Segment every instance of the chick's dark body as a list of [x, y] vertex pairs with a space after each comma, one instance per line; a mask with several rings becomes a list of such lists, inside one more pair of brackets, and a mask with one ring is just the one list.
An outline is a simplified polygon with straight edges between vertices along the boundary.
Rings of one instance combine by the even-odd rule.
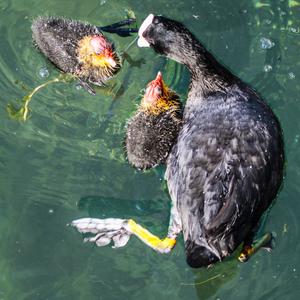
[[58, 68], [67, 73], [74, 73], [78, 67], [77, 53], [78, 41], [88, 35], [97, 35], [101, 34], [95, 26], [89, 24], [85, 24], [77, 21], [59, 18], [46, 18], [40, 17], [35, 20], [32, 26], [33, 38], [41, 52], [53, 62]]
[[196, 267], [209, 264], [222, 259], [233, 252], [239, 244], [245, 240], [255, 228], [261, 216], [275, 197], [282, 180], [283, 160], [283, 146], [280, 126], [276, 118], [268, 106], [261, 101], [255, 93], [242, 83], [229, 87], [226, 94], [218, 92], [208, 95], [200, 102], [185, 110], [183, 125], [178, 137], [178, 141], [168, 158], [166, 178], [172, 199], [176, 199], [182, 222], [188, 263], [192, 266]]
[[[90, 24], [74, 20], [59, 18], [53, 18], [39, 17], [32, 23], [32, 32], [33, 40], [39, 50], [57, 67], [63, 72], [72, 74], [77, 76], [85, 82], [90, 82], [97, 85], [103, 85], [103, 82], [110, 78], [114, 74], [109, 74], [100, 68], [89, 68], [88, 71], [83, 72], [83, 64], [78, 59], [78, 51], [79, 43], [84, 37], [91, 36], [95, 36], [104, 37], [101, 31], [99, 31], [97, 27]], [[116, 72], [117, 68], [113, 71]]]
[[147, 169], [164, 162], [169, 154], [172, 147], [176, 140], [180, 128], [181, 118], [181, 111], [171, 111], [162, 112], [156, 115], [143, 111], [139, 111], [130, 121], [127, 125], [126, 140], [126, 147], [128, 159], [135, 167], [142, 169]]

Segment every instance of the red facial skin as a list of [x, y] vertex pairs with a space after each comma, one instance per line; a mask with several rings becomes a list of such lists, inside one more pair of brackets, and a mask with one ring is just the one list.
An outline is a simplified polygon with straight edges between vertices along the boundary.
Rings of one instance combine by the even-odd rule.
[[93, 36], [91, 40], [90, 39], [90, 44], [93, 50], [96, 54], [99, 54], [106, 50], [109, 51], [110, 49], [111, 51], [110, 46], [104, 37], [98, 36]]
[[157, 76], [156, 76], [155, 80], [151, 81], [148, 85], [145, 92], [144, 97], [143, 99], [144, 103], [150, 104], [154, 104], [156, 100], [157, 100], [161, 97], [162, 97], [164, 90], [162, 76], [161, 72], [158, 72]]
[[95, 54], [99, 55], [100, 57], [104, 57], [107, 62], [113, 67], [115, 67], [117, 64], [114, 59], [114, 54], [111, 45], [107, 42], [105, 38], [101, 36], [94, 36], [90, 41], [90, 45]]

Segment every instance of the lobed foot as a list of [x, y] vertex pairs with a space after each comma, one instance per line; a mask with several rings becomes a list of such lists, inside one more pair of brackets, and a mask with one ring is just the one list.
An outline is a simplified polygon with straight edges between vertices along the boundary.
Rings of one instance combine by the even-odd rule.
[[94, 236], [85, 238], [84, 241], [96, 243], [97, 246], [105, 246], [113, 242], [113, 248], [117, 248], [122, 247], [126, 245], [131, 235], [133, 234], [136, 236], [147, 245], [156, 251], [160, 253], [168, 253], [172, 250], [176, 243], [175, 235], [169, 236], [161, 240], [161, 239], [154, 235], [131, 219], [129, 220], [112, 218], [106, 219], [84, 218], [82, 219], [74, 220], [70, 225], [76, 228], [79, 232], [84, 233], [89, 233], [94, 234]]
[[72, 221], [71, 226], [76, 228], [80, 233], [88, 233], [95, 234], [94, 236], [85, 238], [83, 242], [91, 242], [95, 243], [99, 247], [108, 245], [113, 241], [113, 248], [117, 248], [125, 246], [129, 240], [131, 233], [127, 230], [128, 222], [129, 221], [122, 219], [111, 218], [107, 219], [84, 218]]
[[263, 248], [266, 250], [270, 252], [272, 249], [272, 234], [269, 232], [268, 232], [259, 239], [255, 241], [252, 245], [247, 245], [249, 244], [244, 245], [242, 250], [238, 258], [239, 261], [241, 262], [245, 262], [259, 250], [259, 249]]

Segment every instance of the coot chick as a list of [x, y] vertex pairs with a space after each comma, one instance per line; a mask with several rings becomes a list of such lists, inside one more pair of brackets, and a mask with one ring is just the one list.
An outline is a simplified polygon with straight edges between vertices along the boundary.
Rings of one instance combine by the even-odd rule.
[[146, 91], [135, 115], [128, 121], [126, 131], [126, 149], [128, 161], [135, 167], [139, 169], [146, 169], [151, 168], [159, 164], [164, 163], [178, 135], [182, 118], [181, 111], [181, 103], [176, 93], [168, 88], [163, 81], [161, 72], [158, 72], [156, 78], [148, 84]]
[[34, 94], [42, 88], [56, 82], [69, 82], [75, 78], [79, 79], [80, 85], [91, 94], [95, 95], [95, 91], [89, 84], [101, 85], [118, 71], [121, 65], [120, 60], [115, 51], [113, 44], [109, 42], [102, 33], [102, 31], [113, 33], [123, 36], [129, 36], [138, 30], [134, 28], [120, 28], [135, 22], [134, 14], [131, 13], [132, 17], [110, 25], [102, 27], [97, 27], [86, 23], [60, 18], [53, 18], [39, 17], [33, 21], [32, 28], [32, 32], [33, 40], [36, 46], [46, 57], [64, 73], [52, 80], [46, 82], [33, 89], [31, 92], [22, 99], [22, 104], [20, 108], [16, 107], [11, 103], [7, 105], [7, 110], [10, 117], [17, 120], [26, 121], [29, 115], [29, 104]]
[[180, 23], [161, 16], [155, 16], [150, 14], [140, 28], [138, 45], [149, 46], [159, 53], [187, 66], [191, 74], [191, 83], [183, 118], [183, 125], [178, 137], [177, 143], [173, 148], [167, 162], [166, 178], [173, 204], [177, 208], [184, 236], [187, 261], [192, 267], [206, 266], [228, 257], [243, 241], [246, 247], [251, 243], [261, 217], [276, 196], [283, 178], [284, 153], [282, 132], [279, 122], [270, 108], [257, 93], [218, 62], [204, 47], [189, 30]]
[[63, 72], [72, 74], [78, 78], [83, 82], [89, 82], [93, 84], [101, 86], [107, 80], [113, 76], [120, 69], [120, 59], [116, 53], [113, 45], [96, 26], [87, 23], [83, 23], [78, 21], [56, 17], [39, 17], [32, 22], [32, 37], [38, 49], [55, 65]]
[[265, 235], [262, 242], [256, 243], [252, 251], [250, 246], [257, 229], [260, 218], [274, 200], [282, 183], [283, 175], [284, 155], [282, 131], [276, 117], [268, 105], [262, 100], [258, 94], [218, 62], [204, 47], [189, 30], [180, 23], [161, 16], [151, 15], [146, 18], [139, 30], [138, 46], [149, 46], [159, 53], [187, 66], [191, 74], [191, 82], [187, 101], [183, 114], [182, 125], [176, 142], [167, 160], [166, 178], [172, 203], [170, 222], [167, 238], [160, 240], [132, 220], [112, 219], [103, 220], [87, 218], [74, 221], [71, 224], [81, 232], [90, 232], [97, 235], [87, 240], [102, 246], [101, 239], [105, 238], [114, 241], [117, 247], [124, 246], [127, 242], [130, 235], [134, 234], [153, 249], [163, 253], [169, 252], [176, 243], [176, 238], [181, 231], [183, 232], [187, 262], [191, 267], [201, 267], [210, 265], [232, 254], [239, 245], [244, 242], [243, 260], [247, 258], [261, 246], [270, 241], [269, 235]]

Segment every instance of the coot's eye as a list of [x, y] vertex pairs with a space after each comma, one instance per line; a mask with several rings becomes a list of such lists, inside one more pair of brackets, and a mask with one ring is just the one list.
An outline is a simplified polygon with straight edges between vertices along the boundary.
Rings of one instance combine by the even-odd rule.
[[156, 24], [160, 23], [159, 22], [158, 18], [154, 18], [152, 22], [152, 23], [156, 25]]
[[162, 89], [158, 86], [155, 88], [155, 92], [158, 94], [161, 94], [162, 93]]

